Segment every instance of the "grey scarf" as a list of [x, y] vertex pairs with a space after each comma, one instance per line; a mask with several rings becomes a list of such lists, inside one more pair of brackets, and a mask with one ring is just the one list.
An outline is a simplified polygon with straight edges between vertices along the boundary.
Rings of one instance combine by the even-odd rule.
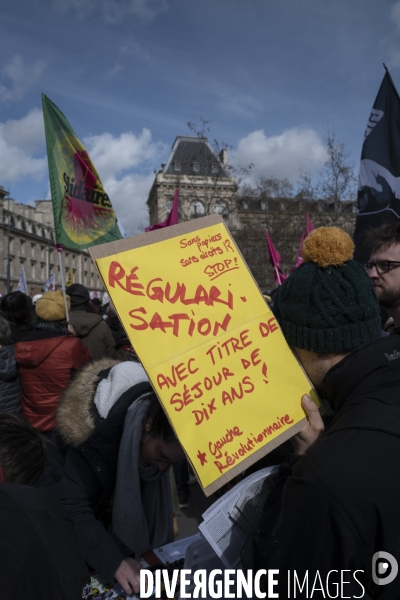
[[172, 504], [168, 469], [162, 472], [154, 465], [145, 465], [140, 456], [140, 444], [150, 401], [142, 398], [132, 404], [127, 413], [119, 452], [116, 484], [113, 507], [113, 532], [129, 547], [135, 552], [136, 559], [140, 557], [143, 553], [173, 540]]

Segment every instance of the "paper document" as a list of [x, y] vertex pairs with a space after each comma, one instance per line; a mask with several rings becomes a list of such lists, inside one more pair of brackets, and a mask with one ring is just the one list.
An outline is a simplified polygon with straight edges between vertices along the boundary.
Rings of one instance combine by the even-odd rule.
[[249, 534], [256, 530], [267, 495], [275, 483], [278, 466], [273, 466], [262, 469], [245, 478], [219, 499], [202, 514], [204, 521], [198, 526], [201, 532], [227, 568], [240, 568], [240, 552]]
[[159, 547], [153, 550], [154, 554], [165, 564], [172, 563], [178, 560], [182, 560], [185, 558], [186, 550], [189, 545], [195, 541], [199, 540], [202, 534], [198, 533], [194, 535]]

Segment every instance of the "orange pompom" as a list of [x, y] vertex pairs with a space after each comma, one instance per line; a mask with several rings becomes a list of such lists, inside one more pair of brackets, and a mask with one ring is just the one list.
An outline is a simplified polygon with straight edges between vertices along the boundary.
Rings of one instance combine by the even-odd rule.
[[303, 246], [302, 254], [305, 262], [315, 262], [319, 267], [326, 268], [329, 266], [339, 266], [352, 258], [354, 251], [354, 244], [350, 236], [342, 229], [335, 227], [322, 227], [313, 230], [305, 240]]

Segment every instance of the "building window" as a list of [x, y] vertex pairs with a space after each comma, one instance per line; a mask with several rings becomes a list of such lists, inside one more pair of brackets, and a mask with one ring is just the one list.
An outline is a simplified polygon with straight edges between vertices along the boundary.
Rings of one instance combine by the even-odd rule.
[[260, 204], [261, 210], [268, 210], [268, 201], [266, 200], [262, 200]]
[[353, 205], [351, 211], [353, 214], [357, 213], [357, 206], [355, 205]]
[[173, 204], [173, 199], [171, 196], [170, 198], [166, 200], [165, 205], [166, 214], [168, 215], [171, 212]]
[[229, 214], [229, 212], [225, 203], [221, 202], [219, 202], [215, 204], [213, 212], [219, 214], [221, 214], [224, 219], [228, 218]]
[[219, 172], [219, 168], [218, 164], [214, 163], [212, 163], [211, 166], [211, 174], [218, 174]]
[[245, 211], [246, 210], [249, 208], [249, 203], [247, 201], [243, 201], [242, 203], [242, 207]]
[[281, 202], [280, 205], [280, 210], [284, 210], [282, 211], [286, 210], [286, 204], [283, 202]]
[[190, 210], [190, 218], [195, 218], [202, 217], [205, 213], [204, 205], [199, 201], [195, 201], [191, 203]]
[[25, 242], [24, 240], [20, 240], [20, 251], [21, 255], [24, 255], [25, 253]]
[[174, 164], [174, 171], [181, 171], [181, 163], [179, 161], [175, 161]]
[[194, 173], [199, 173], [200, 171], [200, 163], [198, 162], [193, 162], [192, 165], [192, 169]]

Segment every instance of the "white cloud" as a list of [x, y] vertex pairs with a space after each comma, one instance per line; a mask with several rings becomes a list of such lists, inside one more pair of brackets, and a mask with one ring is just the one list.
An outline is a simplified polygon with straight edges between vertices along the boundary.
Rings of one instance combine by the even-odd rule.
[[0, 101], [8, 102], [20, 100], [40, 78], [46, 66], [44, 61], [39, 60], [32, 64], [27, 65], [20, 55], [17, 54], [1, 69], [1, 80], [7, 83], [0, 83]]
[[84, 139], [84, 143], [95, 166], [101, 176], [105, 178], [122, 174], [123, 172], [153, 161], [165, 148], [163, 144], [152, 142], [151, 132], [148, 128], [143, 128], [141, 134], [137, 136], [131, 132], [122, 133], [118, 138], [109, 133], [104, 133], [100, 135], [89, 136]]
[[10, 120], [4, 123], [0, 123], [0, 159], [2, 178], [5, 184], [21, 180], [27, 177], [32, 177], [37, 180], [41, 179], [47, 171], [47, 159], [41, 152], [42, 156], [37, 156], [35, 151], [42, 151], [45, 143], [43, 119], [42, 112], [38, 109], [33, 109], [25, 116], [18, 120]]
[[42, 109], [34, 108], [25, 116], [18, 120], [10, 120], [1, 125], [2, 136], [5, 142], [10, 146], [18, 148], [27, 152], [33, 152], [45, 147], [45, 137], [43, 116]]
[[111, 176], [102, 182], [110, 198], [115, 211], [127, 234], [130, 235], [143, 232], [144, 228], [149, 224], [149, 219], [146, 201], [152, 184], [154, 180], [154, 175], [152, 172], [146, 175], [130, 174], [120, 179]]
[[144, 20], [151, 20], [158, 14], [167, 8], [166, 0], [54, 0], [57, 8], [63, 13], [71, 10], [75, 12], [81, 20], [91, 15], [94, 11], [99, 12], [105, 22], [111, 24], [118, 23], [127, 18], [132, 17], [138, 17]]
[[116, 138], [109, 133], [84, 138], [84, 142], [93, 163], [98, 171], [103, 184], [122, 223], [127, 233], [136, 233], [144, 226], [148, 225], [148, 215], [146, 203], [147, 197], [154, 178], [153, 169], [161, 155], [166, 153], [166, 147], [161, 142], [153, 142], [150, 130], [144, 128], [139, 136], [127, 131]]
[[319, 137], [315, 130], [307, 127], [301, 128], [286, 129], [282, 134], [267, 137], [263, 129], [254, 131], [239, 141], [235, 154], [234, 163], [238, 165], [254, 164], [251, 174], [251, 180], [254, 184], [260, 176], [274, 176], [280, 178], [287, 178], [293, 182], [298, 179], [300, 165], [304, 166], [313, 173], [319, 170], [328, 157], [323, 142]]

